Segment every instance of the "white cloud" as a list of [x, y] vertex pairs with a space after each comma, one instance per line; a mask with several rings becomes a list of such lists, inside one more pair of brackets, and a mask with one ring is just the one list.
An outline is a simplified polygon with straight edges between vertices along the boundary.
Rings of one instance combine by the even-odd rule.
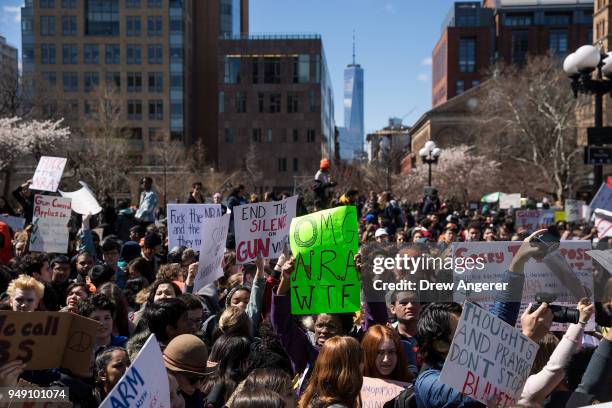
[[393, 4], [392, 3], [388, 3], [386, 4], [385, 4], [384, 8], [387, 13], [394, 14], [396, 13], [396, 10]]
[[21, 18], [20, 14], [21, 12], [21, 7], [19, 6], [3, 6], [3, 12], [7, 14], [14, 14], [13, 21], [16, 22], [20, 22]]
[[421, 65], [431, 66], [432, 64], [432, 59], [431, 57], [427, 57], [422, 60]]
[[417, 78], [418, 81], [425, 82], [429, 81], [429, 75], [424, 73], [422, 73], [418, 75]]

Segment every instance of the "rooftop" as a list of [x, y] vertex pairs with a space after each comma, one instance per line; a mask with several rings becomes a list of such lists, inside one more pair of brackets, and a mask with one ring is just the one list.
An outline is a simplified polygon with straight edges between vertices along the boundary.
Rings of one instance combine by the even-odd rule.
[[321, 35], [314, 33], [254, 33], [256, 34], [240, 35], [228, 35], [220, 37], [221, 39], [228, 40], [316, 40], [321, 39]]

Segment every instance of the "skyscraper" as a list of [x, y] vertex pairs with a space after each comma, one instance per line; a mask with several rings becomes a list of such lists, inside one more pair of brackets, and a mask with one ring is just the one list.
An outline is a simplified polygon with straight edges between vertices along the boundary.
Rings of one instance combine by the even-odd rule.
[[363, 153], [364, 137], [364, 72], [360, 65], [355, 62], [355, 43], [353, 37], [353, 62], [344, 70], [344, 130], [340, 129], [340, 158], [343, 160], [353, 160], [361, 157]]

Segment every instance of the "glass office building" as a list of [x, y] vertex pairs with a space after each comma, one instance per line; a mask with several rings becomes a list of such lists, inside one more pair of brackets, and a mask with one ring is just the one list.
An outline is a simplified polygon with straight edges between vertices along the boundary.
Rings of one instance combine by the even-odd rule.
[[360, 65], [353, 62], [344, 70], [344, 129], [341, 134], [340, 143], [340, 158], [343, 160], [354, 160], [363, 156], [364, 147], [364, 72]]

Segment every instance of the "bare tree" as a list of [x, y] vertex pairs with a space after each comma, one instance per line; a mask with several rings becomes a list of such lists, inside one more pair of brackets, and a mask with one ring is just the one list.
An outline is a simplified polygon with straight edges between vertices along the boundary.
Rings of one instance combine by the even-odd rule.
[[561, 200], [566, 196], [575, 176], [580, 168], [579, 162], [581, 150], [577, 143], [577, 109], [584, 105], [584, 99], [574, 99], [559, 60], [551, 55], [529, 58], [525, 66], [498, 64], [492, 69], [480, 104], [475, 117], [474, 126], [478, 127], [483, 136], [484, 150], [492, 157], [502, 161], [503, 172], [530, 174], [530, 185], [542, 192], [551, 193]]
[[186, 157], [186, 149], [182, 142], [176, 141], [169, 141], [165, 136], [163, 141], [152, 143], [151, 156], [153, 160], [151, 164], [159, 168], [162, 174], [162, 203], [165, 208], [168, 201], [168, 196], [175, 198], [180, 198], [181, 194], [188, 192], [190, 181]]
[[260, 161], [261, 159], [255, 143], [251, 142], [244, 158], [244, 170], [246, 174], [247, 178], [247, 182], [250, 186], [250, 191], [255, 191], [257, 184], [263, 176], [263, 172], [261, 168]]

